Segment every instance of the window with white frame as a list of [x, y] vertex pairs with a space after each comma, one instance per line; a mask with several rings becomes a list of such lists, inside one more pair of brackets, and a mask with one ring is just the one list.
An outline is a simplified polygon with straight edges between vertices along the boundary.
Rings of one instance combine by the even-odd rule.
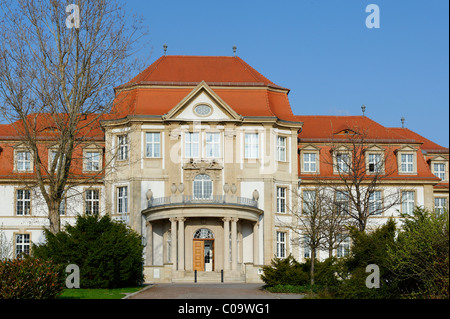
[[61, 164], [61, 160], [64, 155], [62, 156], [58, 156], [58, 151], [52, 150], [50, 150], [50, 158], [49, 168], [50, 170], [56, 159], [55, 172], [58, 171], [59, 167]]
[[414, 209], [415, 201], [415, 193], [412, 191], [405, 191], [403, 192], [402, 193], [402, 213], [405, 214], [412, 215]]
[[15, 255], [18, 259], [19, 258], [25, 255], [29, 255], [30, 253], [30, 234], [16, 234], [15, 237]]
[[159, 132], [150, 132], [146, 133], [146, 157], [149, 158], [160, 158], [161, 156], [161, 133]]
[[16, 215], [24, 216], [29, 215], [30, 215], [31, 211], [31, 191], [26, 189], [17, 189], [16, 192]]
[[17, 151], [16, 154], [16, 165], [17, 171], [21, 172], [25, 172], [33, 170], [32, 169], [31, 152], [27, 151]]
[[305, 190], [303, 191], [302, 200], [302, 210], [303, 214], [308, 214], [314, 210], [315, 208], [316, 195], [316, 191], [314, 190]]
[[373, 191], [369, 193], [369, 204], [368, 202], [369, 214], [372, 215], [376, 215], [381, 214], [382, 206], [382, 195], [381, 191]]
[[303, 171], [306, 172], [316, 172], [316, 153], [304, 153], [303, 156]]
[[244, 154], [245, 158], [250, 159], [255, 159], [259, 158], [259, 134], [257, 133], [247, 133], [245, 134], [245, 138], [244, 145], [245, 143], [244, 149], [245, 147]]
[[124, 186], [125, 187], [118, 187], [117, 190], [117, 213], [121, 214], [125, 214], [128, 213], [128, 187]]
[[350, 154], [346, 153], [337, 153], [336, 156], [336, 169], [338, 173], [349, 173], [350, 171]]
[[99, 196], [100, 198], [99, 190], [94, 189], [90, 189], [85, 191], [85, 214], [88, 215], [95, 215], [99, 214], [100, 200]]
[[118, 155], [117, 159], [120, 161], [121, 160], [127, 160], [128, 158], [128, 147], [129, 149], [128, 142], [128, 135], [124, 134], [126, 135], [120, 135], [117, 137], [118, 143]]
[[188, 158], [195, 158], [199, 157], [199, 133], [196, 133], [189, 132], [185, 133], [185, 157]]
[[286, 256], [286, 233], [284, 232], [277, 232], [276, 236], [276, 240], [277, 258], [285, 258]]
[[194, 193], [194, 198], [197, 199], [211, 199], [212, 197], [212, 181], [210, 177], [208, 175], [204, 174], [200, 174], [195, 177], [193, 185]]
[[220, 133], [206, 133], [205, 148], [205, 152], [206, 152], [205, 156], [208, 158], [216, 158], [220, 157]]
[[278, 187], [276, 188], [277, 194], [277, 213], [286, 213], [286, 188], [284, 187]]
[[345, 238], [342, 238], [343, 235], [338, 235], [338, 241], [340, 241], [340, 243], [336, 250], [336, 256], [340, 258], [343, 257], [348, 256], [350, 249], [350, 239], [347, 235]]
[[433, 165], [434, 171], [434, 175], [441, 179], [442, 181], [446, 180], [445, 168], [445, 164], [443, 163], [434, 163]]
[[404, 173], [413, 173], [414, 171], [414, 161], [413, 163], [414, 158], [413, 154], [400, 154], [401, 164], [401, 172]]
[[336, 213], [339, 215], [348, 214], [349, 210], [349, 196], [347, 191], [336, 191], [335, 201], [336, 209]]
[[305, 259], [310, 258], [311, 258], [311, 252], [309, 236], [305, 235], [304, 237], [303, 235], [302, 247], [303, 245], [303, 256]]
[[85, 170], [88, 171], [99, 171], [100, 169], [100, 162], [101, 164], [100, 157], [100, 152], [98, 151], [86, 151], [85, 154]]
[[381, 154], [371, 153], [373, 154], [369, 154], [368, 163], [368, 169], [369, 173], [381, 173], [383, 170], [382, 156]]
[[286, 137], [278, 136], [277, 137], [277, 161], [282, 161], [282, 162], [286, 161]]
[[438, 215], [440, 215], [444, 213], [444, 211], [447, 207], [447, 198], [443, 197], [437, 197], [434, 199], [434, 203], [435, 213]]
[[63, 198], [60, 203], [59, 208], [59, 215], [62, 215], [60, 216], [66, 215], [66, 198]]

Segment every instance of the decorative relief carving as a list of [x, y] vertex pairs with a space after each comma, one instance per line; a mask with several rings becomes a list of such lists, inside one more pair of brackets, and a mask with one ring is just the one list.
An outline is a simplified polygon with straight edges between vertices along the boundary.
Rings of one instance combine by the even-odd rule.
[[216, 180], [220, 178], [221, 173], [223, 166], [215, 160], [195, 160], [191, 159], [191, 161], [184, 164], [183, 169], [185, 170], [186, 178], [189, 180], [193, 180], [197, 174], [206, 174], [210, 176], [212, 180]]

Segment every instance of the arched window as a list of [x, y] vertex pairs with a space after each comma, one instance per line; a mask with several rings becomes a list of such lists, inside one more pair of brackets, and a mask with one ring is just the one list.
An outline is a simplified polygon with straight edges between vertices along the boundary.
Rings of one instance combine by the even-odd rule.
[[214, 237], [214, 236], [211, 230], [204, 228], [197, 230], [194, 234], [194, 239], [213, 239]]
[[193, 186], [194, 192], [194, 198], [197, 199], [208, 199], [212, 198], [212, 183], [211, 179], [208, 175], [204, 174], [200, 174], [195, 177]]

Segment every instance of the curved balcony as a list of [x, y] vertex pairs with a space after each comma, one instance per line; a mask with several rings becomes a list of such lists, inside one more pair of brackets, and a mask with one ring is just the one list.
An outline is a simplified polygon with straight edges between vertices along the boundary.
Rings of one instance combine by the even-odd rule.
[[192, 195], [176, 195], [172, 196], [155, 198], [148, 200], [148, 208], [152, 208], [156, 207], [174, 205], [195, 205], [195, 206], [204, 204], [207, 205], [231, 205], [244, 206], [249, 207], [258, 208], [258, 201], [248, 198], [231, 195], [215, 195], [208, 198], [197, 198]]

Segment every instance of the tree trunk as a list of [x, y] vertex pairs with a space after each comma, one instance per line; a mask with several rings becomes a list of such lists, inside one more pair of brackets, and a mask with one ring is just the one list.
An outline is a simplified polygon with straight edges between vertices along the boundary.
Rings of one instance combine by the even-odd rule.
[[49, 229], [53, 234], [60, 232], [60, 222], [59, 205], [54, 204], [56, 203], [50, 203], [52, 204], [48, 205], [49, 211], [49, 220], [50, 224]]
[[310, 284], [313, 285], [314, 285], [314, 281], [315, 265], [315, 249], [312, 249], [311, 254], [311, 260], [310, 277]]

